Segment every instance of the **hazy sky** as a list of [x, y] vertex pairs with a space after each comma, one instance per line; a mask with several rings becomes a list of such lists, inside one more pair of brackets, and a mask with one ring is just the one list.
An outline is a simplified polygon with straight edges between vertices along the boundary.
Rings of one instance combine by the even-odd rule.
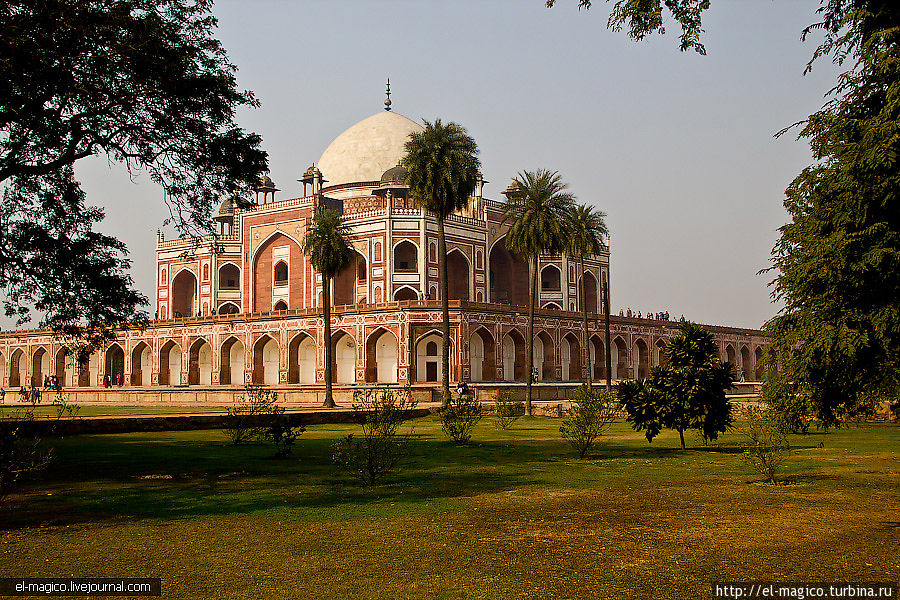
[[[678, 50], [678, 26], [639, 44], [606, 29], [608, 6], [596, 0], [591, 11], [577, 11], [576, 0], [560, 0], [552, 11], [540, 0], [407, 0], [313, 1], [219, 0], [214, 10], [219, 20], [219, 36], [239, 70], [239, 84], [255, 93], [263, 106], [240, 113], [240, 125], [261, 134], [270, 156], [271, 174], [283, 199], [301, 195], [300, 175], [344, 129], [382, 109], [385, 78], [391, 77], [393, 110], [415, 120], [440, 118], [463, 124], [480, 145], [487, 197], [498, 199], [516, 172], [544, 167], [559, 171], [578, 198], [607, 212], [611, 233], [612, 310], [663, 311], [706, 323], [758, 327], [778, 310], [769, 298], [771, 274], [757, 275], [767, 265], [778, 228], [787, 218], [782, 206], [784, 188], [811, 159], [807, 144], [790, 136], [774, 139], [773, 134], [820, 108], [837, 70], [824, 60], [806, 77], [801, 74], [818, 38], [800, 43], [801, 29], [814, 21], [818, 0], [714, 0], [704, 19], [708, 57]], [[153, 299], [155, 232], [167, 214], [160, 189], [139, 176], [132, 182], [122, 168], [94, 158], [77, 168], [90, 202], [107, 208], [101, 229], [121, 237], [129, 246], [137, 288]]]

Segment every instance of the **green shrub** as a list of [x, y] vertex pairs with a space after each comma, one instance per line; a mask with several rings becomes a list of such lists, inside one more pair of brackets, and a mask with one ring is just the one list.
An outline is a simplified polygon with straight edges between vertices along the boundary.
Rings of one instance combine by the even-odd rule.
[[774, 485], [777, 485], [777, 475], [782, 469], [785, 461], [790, 451], [790, 447], [786, 435], [787, 426], [782, 420], [778, 412], [771, 408], [764, 409], [749, 407], [746, 414], [747, 418], [744, 433], [746, 440], [744, 446], [744, 460], [754, 469]]
[[284, 409], [277, 406], [277, 393], [256, 384], [246, 384], [244, 394], [228, 409], [227, 424], [223, 431], [233, 445], [237, 445], [249, 443], [261, 443], [266, 441], [268, 426], [272, 423], [266, 423], [266, 415], [275, 417], [283, 413]]
[[512, 392], [505, 390], [497, 392], [495, 407], [496, 405], [496, 425], [501, 429], [505, 430], [510, 428], [513, 422], [525, 414], [525, 407], [523, 402], [515, 400]]
[[799, 390], [795, 383], [787, 378], [782, 372], [777, 374], [769, 376], [763, 385], [761, 392], [761, 399], [771, 408], [782, 427], [791, 433], [807, 434], [814, 412], [813, 404], [806, 394]]
[[443, 431], [450, 437], [454, 444], [461, 445], [467, 444], [471, 437], [472, 430], [483, 416], [483, 406], [475, 399], [474, 395], [466, 394], [451, 395], [449, 405], [440, 411], [440, 418]]
[[382, 387], [355, 391], [353, 405], [356, 420], [363, 428], [360, 436], [349, 434], [333, 444], [333, 461], [365, 485], [373, 486], [386, 476], [399, 468], [400, 461], [404, 455], [413, 431], [412, 426], [401, 434], [400, 427], [416, 404], [411, 392], [409, 385], [400, 389]]
[[584, 385], [576, 390], [571, 401], [571, 407], [567, 410], [559, 430], [563, 438], [567, 440], [578, 453], [579, 458], [584, 458], [604, 429], [617, 417], [617, 404], [614, 392], [606, 390], [591, 390], [588, 386]]

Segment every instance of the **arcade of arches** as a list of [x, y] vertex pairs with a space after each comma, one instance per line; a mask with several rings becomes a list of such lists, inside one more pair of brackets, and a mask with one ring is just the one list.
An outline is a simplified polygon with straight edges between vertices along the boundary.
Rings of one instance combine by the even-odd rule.
[[[324, 375], [322, 343], [312, 328], [285, 336], [274, 333], [227, 335], [222, 339], [210, 336], [178, 337], [153, 340], [135, 338], [114, 343], [78, 362], [67, 349], [50, 343], [28, 347], [0, 346], [0, 383], [7, 388], [42, 386], [45, 376], [56, 376], [65, 387], [100, 387], [106, 375], [115, 386], [241, 386], [248, 382], [271, 385], [322, 385]], [[441, 381], [441, 335], [437, 329], [411, 329], [409, 341], [401, 341], [396, 324], [372, 326], [363, 329], [336, 327], [332, 338], [334, 383], [345, 385], [357, 383], [435, 383]], [[480, 325], [470, 324], [464, 339], [459, 340], [456, 326], [451, 341], [451, 378], [477, 382], [524, 382], [527, 375], [524, 328], [485, 323]], [[584, 345], [579, 323], [573, 320], [569, 329], [537, 327], [533, 347], [533, 359], [538, 382], [578, 382], [586, 376], [589, 369], [595, 381], [606, 377], [605, 348], [601, 333], [594, 331]], [[665, 353], [668, 337], [634, 335], [618, 332], [611, 338], [611, 377], [616, 380], [647, 376], [652, 367], [665, 364]], [[719, 341], [721, 360], [734, 364], [736, 376], [759, 381], [764, 375], [762, 364], [768, 347], [760, 342]]]

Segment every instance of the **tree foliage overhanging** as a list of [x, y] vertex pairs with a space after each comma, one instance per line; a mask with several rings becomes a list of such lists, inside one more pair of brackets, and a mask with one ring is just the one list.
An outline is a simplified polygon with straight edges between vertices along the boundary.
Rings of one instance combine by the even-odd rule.
[[[2, 216], [3, 249], [0, 276], [7, 312], [24, 318], [28, 304], [45, 313], [41, 324], [56, 327], [110, 323], [133, 318], [145, 300], [134, 292], [126, 272], [125, 247], [115, 239], [90, 232], [103, 213], [85, 207], [70, 165], [91, 155], [104, 155], [134, 171], [144, 171], [164, 189], [174, 224], [183, 232], [211, 230], [210, 214], [218, 198], [237, 189], [249, 190], [266, 167], [266, 153], [259, 148], [260, 138], [235, 126], [235, 109], [258, 104], [251, 93], [237, 89], [235, 71], [219, 41], [213, 37], [216, 21], [211, 15], [212, 0], [11, 0], [0, 4], [0, 180], [6, 196]], [[58, 291], [76, 285], [66, 280], [93, 270], [104, 275], [84, 278], [78, 294]], [[61, 217], [74, 237], [67, 241], [60, 238]], [[72, 210], [62, 218], [58, 213], [66, 206]], [[96, 251], [80, 255], [86, 246]]]
[[784, 389], [784, 381], [794, 382], [793, 392], [804, 396], [823, 425], [836, 425], [875, 398], [895, 397], [900, 386], [900, 158], [900, 7], [876, 2], [855, 2], [839, 21], [833, 21], [820, 53], [833, 54], [838, 62], [852, 58], [853, 66], [841, 76], [832, 100], [805, 122], [799, 135], [809, 141], [817, 163], [803, 170], [788, 187], [784, 204], [792, 220], [780, 229], [781, 236], [773, 251], [774, 296], [786, 306], [767, 326], [773, 335], [778, 356], [784, 357], [784, 369], [766, 390], [769, 395]]
[[[773, 297], [785, 305], [780, 314], [766, 325], [775, 340], [769, 363], [770, 384], [763, 391], [770, 401], [783, 402], [787, 393], [789, 404], [807, 406], [825, 426], [835, 425], [883, 399], [896, 399], [900, 392], [900, 165], [900, 6], [896, 0], [821, 0], [817, 21], [802, 31], [802, 39], [815, 32], [825, 35], [806, 66], [807, 73], [818, 58], [829, 57], [838, 65], [848, 64], [824, 107], [801, 124], [800, 138], [808, 139], [816, 162], [798, 175], [787, 189], [784, 204], [792, 221], [780, 229], [780, 238], [773, 250]], [[654, 32], [664, 32], [664, 8], [682, 28], [681, 48], [706, 52], [700, 42], [702, 14], [710, 5], [709, 0], [616, 0], [608, 25], [616, 31], [627, 23], [629, 36], [637, 41]], [[590, 8], [591, 0], [578, 0], [579, 8]]]

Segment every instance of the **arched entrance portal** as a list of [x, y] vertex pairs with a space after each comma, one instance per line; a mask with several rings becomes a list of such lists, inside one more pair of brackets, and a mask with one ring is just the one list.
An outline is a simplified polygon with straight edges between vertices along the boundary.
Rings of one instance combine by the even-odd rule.
[[333, 360], [332, 371], [335, 382], [339, 384], [350, 384], [356, 382], [356, 343], [353, 337], [344, 332], [339, 332], [333, 336]]
[[[589, 271], [586, 271], [584, 275], [584, 296], [586, 300], [587, 309], [589, 313], [598, 313], [598, 291], [597, 281], [593, 274]], [[583, 310], [585, 300], [581, 300], [581, 286], [579, 286], [577, 291], [580, 301], [579, 309]]]
[[43, 387], [44, 381], [44, 377], [49, 375], [49, 355], [43, 347], [39, 347], [32, 355], [32, 372], [31, 383], [32, 387]]
[[611, 359], [613, 370], [613, 379], [628, 379], [628, 364], [627, 347], [624, 341], [621, 337], [616, 337], [611, 346]]
[[489, 296], [492, 303], [508, 304], [518, 306], [527, 306], [529, 298], [529, 271], [527, 262], [524, 258], [506, 248], [505, 237], [495, 244], [491, 251], [489, 259]]
[[466, 301], [470, 299], [469, 285], [470, 269], [468, 260], [460, 250], [454, 249], [447, 254], [448, 286], [448, 300], [464, 300]]
[[182, 351], [179, 345], [170, 339], [163, 346], [160, 351], [160, 370], [159, 379], [160, 385], [180, 385], [182, 372]]
[[124, 350], [117, 344], [113, 344], [107, 349], [104, 364], [104, 377], [108, 376], [111, 385], [122, 385], [124, 382], [124, 361], [125, 357]]
[[254, 346], [253, 365], [253, 377], [254, 383], [270, 385], [275, 385], [279, 383], [279, 361], [280, 349], [277, 341], [268, 335], [264, 335], [258, 340]]
[[172, 286], [171, 309], [173, 318], [186, 317], [191, 317], [196, 313], [195, 306], [197, 295], [197, 279], [194, 273], [187, 269], [182, 269], [175, 277], [172, 281]]
[[315, 342], [312, 337], [304, 333], [300, 333], [291, 340], [288, 351], [289, 356], [288, 383], [312, 384], [315, 383], [316, 371], [316, 349]]
[[152, 369], [151, 360], [151, 350], [149, 345], [145, 342], [141, 342], [132, 350], [132, 363], [131, 384], [135, 386], [146, 386], [151, 385], [151, 373]]
[[634, 373], [636, 374], [636, 378], [640, 379], [648, 376], [650, 367], [649, 358], [649, 350], [645, 341], [639, 338], [635, 343], [633, 356], [635, 361], [634, 368]]
[[211, 385], [212, 381], [212, 348], [204, 338], [199, 338], [191, 345], [190, 352], [189, 384], [194, 385]]
[[399, 352], [399, 346], [396, 337], [390, 332], [384, 329], [379, 329], [370, 335], [366, 344], [366, 381], [382, 383], [396, 383], [398, 379], [397, 375]]
[[241, 341], [234, 337], [230, 337], [222, 344], [220, 354], [220, 384], [227, 385], [244, 385], [245, 381], [245, 348]]
[[469, 346], [470, 368], [470, 377], [471, 381], [494, 381], [496, 376], [495, 371], [495, 349], [494, 338], [488, 331], [483, 328], [479, 328], [476, 332], [471, 335]]
[[508, 381], [525, 381], [525, 371], [526, 367], [525, 354], [525, 341], [523, 336], [516, 330], [512, 330], [503, 337], [502, 340], [503, 380]]
[[580, 346], [576, 337], [571, 332], [563, 338], [560, 348], [561, 380], [566, 381], [578, 381], [582, 378]]
[[26, 379], [25, 356], [23, 350], [17, 349], [10, 355], [9, 366], [9, 384], [11, 388], [18, 387], [26, 385]]

